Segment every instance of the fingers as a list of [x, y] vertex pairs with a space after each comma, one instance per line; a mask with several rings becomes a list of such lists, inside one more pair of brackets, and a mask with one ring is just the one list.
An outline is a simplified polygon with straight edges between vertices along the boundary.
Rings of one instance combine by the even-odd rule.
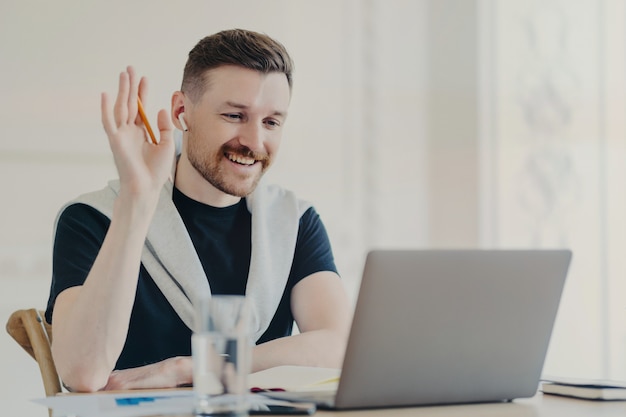
[[[114, 116], [118, 127], [124, 124], [138, 123], [137, 100], [139, 92], [139, 84], [146, 84], [145, 79], [138, 80], [137, 76], [133, 67], [129, 65], [126, 70], [119, 75], [118, 93], [114, 108]], [[142, 91], [145, 96], [147, 87], [143, 86]]]
[[128, 99], [130, 88], [129, 74], [126, 72], [122, 72], [119, 77], [118, 88], [118, 93], [115, 104], [114, 109], [115, 122], [118, 127], [123, 124], [127, 123], [128, 117]]
[[[119, 79], [117, 96], [112, 111], [110, 105], [110, 98], [106, 93], [102, 93], [101, 98], [101, 119], [105, 131], [110, 137], [117, 132], [124, 126], [133, 125], [143, 128], [143, 121], [139, 115], [138, 106], [138, 96], [144, 102], [147, 95], [148, 87], [147, 79], [144, 77], [139, 78], [132, 66], [128, 66], [126, 71], [120, 73]], [[168, 113], [164, 110], [160, 110], [158, 118], [158, 125], [161, 139], [171, 140], [173, 128]]]
[[105, 93], [101, 93], [101, 120], [105, 131], [110, 137], [116, 129], [113, 115], [109, 106], [109, 96]]
[[128, 107], [128, 116], [127, 123], [137, 123], [139, 118], [138, 117], [138, 108], [137, 99], [139, 91], [139, 84], [134, 68], [131, 66], [127, 66], [127, 71], [129, 78], [129, 91], [127, 109]]

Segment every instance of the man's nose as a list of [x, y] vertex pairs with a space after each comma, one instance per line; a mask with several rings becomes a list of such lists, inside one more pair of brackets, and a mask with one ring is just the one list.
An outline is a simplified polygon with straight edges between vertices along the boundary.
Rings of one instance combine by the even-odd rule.
[[262, 123], [253, 122], [249, 122], [244, 125], [241, 131], [239, 140], [241, 145], [245, 146], [254, 151], [264, 151], [264, 138], [263, 140], [264, 135]]

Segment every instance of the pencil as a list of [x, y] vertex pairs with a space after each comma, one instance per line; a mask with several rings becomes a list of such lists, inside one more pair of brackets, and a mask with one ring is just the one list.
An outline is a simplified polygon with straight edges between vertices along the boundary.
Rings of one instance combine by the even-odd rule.
[[147, 130], [151, 140], [153, 144], [157, 144], [157, 141], [147, 118], [140, 98], [138, 96], [137, 100], [138, 104], [138, 110], [140, 117], [144, 124]]

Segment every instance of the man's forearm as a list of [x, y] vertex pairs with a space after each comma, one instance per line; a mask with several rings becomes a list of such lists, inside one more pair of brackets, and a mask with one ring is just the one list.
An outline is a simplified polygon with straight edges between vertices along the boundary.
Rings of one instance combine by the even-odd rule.
[[53, 337], [52, 351], [57, 369], [64, 383], [71, 388], [78, 391], [96, 391], [104, 386], [120, 354], [125, 342], [137, 285], [141, 254], [153, 210], [150, 205], [123, 202], [123, 197], [116, 202], [112, 221], [100, 251], [83, 286], [69, 289], [60, 294], [56, 301], [53, 319]]
[[346, 333], [341, 331], [326, 329], [322, 329], [273, 340], [254, 347], [252, 354], [252, 372], [283, 365], [296, 365], [335, 368], [341, 368], [346, 344]]
[[[345, 347], [345, 334], [332, 330], [318, 330], [297, 335], [276, 339], [254, 347], [252, 353], [252, 372], [283, 365], [295, 365], [340, 368], [342, 364]], [[109, 390], [169, 388], [191, 383], [193, 378], [192, 357], [173, 357], [157, 363], [135, 368], [112, 372], [107, 385], [103, 388]]]

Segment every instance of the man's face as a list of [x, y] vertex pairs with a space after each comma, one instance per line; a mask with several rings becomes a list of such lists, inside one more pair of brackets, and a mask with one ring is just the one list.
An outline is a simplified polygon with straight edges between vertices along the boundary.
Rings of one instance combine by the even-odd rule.
[[201, 97], [185, 109], [186, 119], [189, 129], [187, 133], [187, 157], [191, 165], [202, 177], [219, 190], [227, 194], [242, 197], [252, 193], [263, 174], [272, 163], [278, 150], [290, 100], [290, 91], [285, 74], [276, 72], [265, 74], [252, 70], [234, 66], [224, 66], [208, 71], [208, 86]]

